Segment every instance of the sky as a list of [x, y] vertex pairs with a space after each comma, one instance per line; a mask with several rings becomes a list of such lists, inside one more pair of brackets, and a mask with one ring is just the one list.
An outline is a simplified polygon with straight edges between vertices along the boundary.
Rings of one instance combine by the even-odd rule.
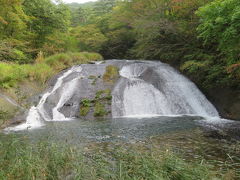
[[79, 3], [83, 3], [91, 1], [98, 1], [96, 0], [63, 0], [63, 2], [68, 3], [76, 2]]

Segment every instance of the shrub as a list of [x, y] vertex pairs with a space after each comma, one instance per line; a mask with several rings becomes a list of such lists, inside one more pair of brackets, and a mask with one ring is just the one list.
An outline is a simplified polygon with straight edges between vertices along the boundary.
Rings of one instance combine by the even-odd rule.
[[23, 68], [24, 69], [26, 73], [28, 78], [33, 81], [33, 80], [38, 81], [43, 84], [54, 74], [54, 72], [52, 68], [46, 64], [42, 63], [38, 64], [30, 65], [24, 65]]
[[197, 15], [201, 18], [201, 22], [197, 29], [199, 33], [199, 37], [205, 41], [205, 44], [211, 44], [215, 46], [217, 45], [219, 50], [221, 50], [228, 57], [227, 61], [230, 63], [234, 63], [239, 60], [239, 56], [240, 48], [239, 49], [240, 37], [239, 31], [240, 25], [240, 15], [239, 11], [240, 7], [240, 0], [215, 0], [202, 7], [197, 11]]
[[96, 53], [93, 53], [83, 52], [81, 53], [62, 53], [51, 56], [47, 58], [46, 58], [44, 62], [50, 66], [55, 70], [59, 71], [74, 65], [87, 63], [90, 61], [102, 60], [103, 59], [101, 55]]
[[17, 40], [11, 39], [7, 39], [9, 40], [4, 40], [0, 42], [0, 61], [10, 61], [20, 63], [25, 63], [29, 62], [29, 60], [25, 53], [21, 50], [19, 50], [23, 48], [21, 48], [16, 46], [16, 44], [21, 45], [19, 44], [23, 44], [23, 42]]
[[183, 64], [183, 66], [182, 64], [180, 68], [182, 71], [186, 71], [190, 73], [194, 73], [199, 72], [197, 71], [203, 68], [208, 66], [206, 65], [210, 64], [209, 63], [205, 61], [204, 63], [204, 61], [202, 62], [191, 60], [193, 61], [188, 61]]
[[72, 30], [72, 34], [75, 36], [79, 43], [79, 47], [81, 50], [82, 51], [92, 51], [99, 52], [102, 48], [103, 44], [107, 42], [107, 38], [105, 36], [100, 30], [99, 28], [94, 25], [89, 25], [85, 26], [79, 26], [75, 28]]
[[48, 65], [52, 67], [54, 70], [58, 70], [58, 71], [70, 66], [72, 63], [72, 59], [69, 55], [64, 53], [59, 53], [61, 54], [58, 54], [51, 56], [47, 58], [46, 58], [44, 62]]
[[25, 77], [26, 79], [27, 74], [22, 70], [21, 65], [14, 64], [0, 63], [0, 86], [6, 88], [7, 88], [15, 86], [17, 82], [22, 81]]

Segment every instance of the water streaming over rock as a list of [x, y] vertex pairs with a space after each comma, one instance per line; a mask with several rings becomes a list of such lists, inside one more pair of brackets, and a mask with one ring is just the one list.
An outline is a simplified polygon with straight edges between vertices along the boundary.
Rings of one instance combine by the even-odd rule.
[[[44, 121], [67, 121], [75, 118], [79, 113], [81, 99], [88, 97], [94, 98], [98, 90], [103, 90], [107, 88], [112, 89], [112, 117], [138, 116], [142, 117], [147, 116], [191, 115], [197, 115], [211, 117], [218, 117], [218, 113], [214, 107], [199, 90], [196, 85], [186, 78], [173, 68], [166, 64], [160, 62], [148, 61], [108, 60], [104, 63], [100, 63], [77, 66], [75, 66], [61, 73], [51, 88], [43, 94], [37, 106], [34, 106], [30, 109], [25, 123], [15, 127], [8, 128], [7, 130], [20, 130], [40, 127], [44, 125]], [[102, 79], [108, 65], [118, 67], [120, 76], [117, 82], [111, 86]]]
[[144, 61], [142, 62], [137, 62], [126, 65], [120, 70], [121, 79], [115, 87], [113, 94], [113, 100], [112, 109], [114, 117], [128, 116], [145, 116], [168, 115], [198, 115], [208, 117], [218, 116], [218, 113], [215, 108], [200, 91], [196, 86], [196, 85], [186, 78], [173, 68], [166, 64], [159, 62]]
[[[72, 81], [65, 83], [64, 84], [64, 79], [66, 78], [73, 73], [81, 73], [82, 68], [79, 66], [75, 66], [63, 73], [57, 80], [54, 86], [44, 94], [43, 95], [39, 102], [39, 103], [36, 107], [34, 106], [30, 108], [27, 118], [25, 123], [15, 127], [10, 127], [5, 130], [9, 130], [16, 131], [27, 129], [32, 129], [40, 127], [44, 125], [43, 121], [56, 121], [67, 120], [67, 119], [64, 115], [59, 112], [59, 108], [71, 97], [73, 91], [76, 86], [75, 81], [78, 79], [73, 79]], [[51, 95], [54, 95], [59, 90], [61, 91], [61, 95], [59, 100], [56, 106], [52, 109], [52, 113], [49, 113], [49, 108], [47, 111], [45, 105], [49, 102], [47, 102]], [[52, 114], [52, 117], [50, 117], [50, 114]], [[72, 82], [73, 80], [74, 84], [70, 82]]]

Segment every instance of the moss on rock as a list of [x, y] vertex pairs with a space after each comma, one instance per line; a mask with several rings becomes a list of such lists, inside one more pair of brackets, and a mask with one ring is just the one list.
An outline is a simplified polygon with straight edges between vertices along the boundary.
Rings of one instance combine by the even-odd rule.
[[97, 102], [95, 103], [94, 112], [94, 116], [97, 117], [102, 117], [106, 115], [107, 115], [108, 112], [106, 110], [104, 104], [100, 103], [101, 102]]
[[111, 91], [110, 89], [106, 89], [104, 90], [100, 90], [96, 92], [95, 97], [95, 98], [91, 100], [92, 99], [83, 99], [80, 104], [80, 116], [87, 116], [89, 112], [93, 109], [93, 116], [96, 117], [102, 117], [109, 114], [112, 111], [108, 111], [106, 107], [106, 105], [109, 106], [111, 105], [111, 100], [112, 98]]
[[87, 99], [83, 99], [80, 104], [80, 116], [87, 116], [87, 115], [89, 112], [92, 105], [91, 104], [91, 100]]
[[119, 77], [119, 68], [115, 66], [111, 65], [110, 65], [106, 67], [106, 70], [103, 76], [104, 83], [105, 82], [110, 83], [112, 84], [116, 82]]

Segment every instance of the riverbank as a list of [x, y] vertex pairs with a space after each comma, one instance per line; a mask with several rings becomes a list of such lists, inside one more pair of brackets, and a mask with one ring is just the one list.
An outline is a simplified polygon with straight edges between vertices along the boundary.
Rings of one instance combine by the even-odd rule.
[[68, 68], [74, 65], [79, 64], [88, 63], [92, 61], [102, 60], [102, 55], [95, 53], [81, 52], [83, 53], [64, 53], [58, 54], [45, 58], [40, 54], [36, 59], [34, 64], [26, 64], [22, 65], [13, 63], [0, 62], [0, 66], [0, 127], [3, 128], [12, 123], [17, 124], [21, 122], [21, 118], [17, 120], [14, 120], [13, 117], [19, 112], [23, 114], [25, 110], [29, 109], [34, 101], [39, 102], [38, 95], [46, 88], [49, 79], [64, 69]]
[[146, 140], [133, 143], [113, 142], [100, 142], [92, 143], [81, 146], [78, 144], [70, 144], [66, 139], [63, 143], [49, 141], [47, 137], [37, 141], [33, 141], [25, 136], [7, 135], [0, 135], [0, 139], [3, 140], [0, 146], [0, 177], [2, 178], [23, 180], [28, 179], [90, 179], [94, 180], [99, 179], [112, 179], [110, 180], [129, 179], [178, 179], [180, 180], [205, 179], [233, 180], [238, 178], [240, 172], [238, 171], [239, 161], [237, 154], [239, 150], [238, 144], [216, 139], [210, 139], [205, 136], [199, 131], [196, 135], [187, 133], [175, 133], [154, 137], [147, 138]]

